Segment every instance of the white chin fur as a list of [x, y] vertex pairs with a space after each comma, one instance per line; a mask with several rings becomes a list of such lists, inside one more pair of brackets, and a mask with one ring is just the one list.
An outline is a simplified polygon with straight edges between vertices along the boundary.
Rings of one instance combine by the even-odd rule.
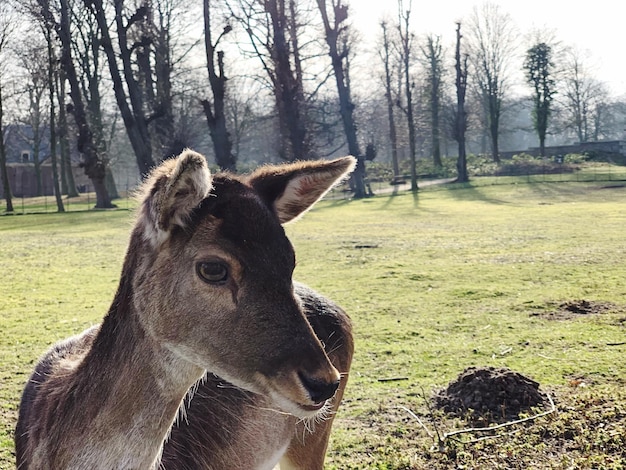
[[328, 404], [326, 403], [322, 408], [314, 410], [306, 409], [279, 393], [273, 390], [270, 390], [268, 395], [272, 402], [283, 412], [290, 414], [299, 419], [308, 419], [313, 418], [322, 413], [327, 408]]

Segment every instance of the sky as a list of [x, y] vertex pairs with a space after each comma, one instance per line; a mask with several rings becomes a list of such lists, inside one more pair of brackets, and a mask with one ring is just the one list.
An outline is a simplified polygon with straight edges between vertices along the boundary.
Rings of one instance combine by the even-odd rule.
[[[499, 5], [501, 11], [508, 13], [522, 34], [537, 28], [546, 28], [554, 31], [556, 39], [566, 45], [574, 46], [588, 55], [585, 60], [585, 64], [589, 64], [598, 80], [606, 83], [611, 93], [616, 96], [626, 95], [626, 40], [623, 35], [626, 28], [626, 16], [620, 3], [613, 0], [594, 0], [590, 2], [567, 2], [560, 0], [489, 0], [493, 3]], [[484, 2], [468, 0], [412, 0], [411, 24], [413, 32], [419, 36], [430, 34], [440, 35], [444, 44], [454, 45], [456, 22], [468, 19], [473, 8]], [[395, 21], [397, 17], [397, 0], [350, 0], [350, 16], [364, 37], [364, 41], [375, 41], [380, 33], [379, 23], [384, 14]]]

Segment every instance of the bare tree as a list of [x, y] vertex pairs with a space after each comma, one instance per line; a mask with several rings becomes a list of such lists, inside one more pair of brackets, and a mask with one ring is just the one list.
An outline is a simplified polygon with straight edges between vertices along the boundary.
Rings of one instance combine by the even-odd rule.
[[579, 142], [585, 142], [596, 138], [600, 133], [600, 124], [602, 120], [602, 115], [607, 103], [607, 90], [590, 72], [580, 51], [575, 49], [570, 49], [566, 55], [563, 81], [561, 85], [562, 92], [560, 102], [563, 113], [563, 118], [565, 126], [574, 132]]
[[316, 144], [316, 148], [324, 149], [325, 155], [329, 156], [334, 154], [346, 146], [346, 139], [343, 124], [343, 120], [341, 114], [336, 111], [340, 108], [337, 94], [327, 93], [322, 93], [313, 100], [309, 101], [309, 109], [310, 120]]
[[175, 95], [178, 91], [175, 86], [176, 71], [184, 69], [183, 60], [195, 45], [180, 39], [185, 37], [189, 22], [185, 20], [191, 4], [185, 0], [145, 0], [142, 5], [146, 7], [146, 15], [137, 25], [137, 29], [132, 36], [135, 43], [141, 45], [135, 49], [136, 53], [139, 76], [143, 78], [139, 82], [147, 99], [147, 104], [152, 113], [149, 117], [153, 146], [159, 159], [177, 155], [190, 145], [187, 132], [177, 123], [174, 102]]
[[426, 44], [421, 48], [422, 54], [422, 63], [426, 71], [426, 82], [428, 101], [428, 108], [430, 119], [431, 138], [433, 163], [435, 167], [440, 168], [443, 166], [441, 157], [440, 128], [440, 118], [443, 88], [443, 77], [444, 73], [443, 60], [443, 50], [440, 36], [427, 35]]
[[516, 52], [516, 33], [510, 15], [501, 11], [500, 7], [493, 3], [486, 2], [480, 7], [475, 7], [470, 18], [468, 44], [479, 99], [482, 103], [486, 129], [490, 138], [492, 155], [495, 162], [499, 162], [499, 144], [500, 124], [503, 111], [503, 104], [510, 87], [510, 78], [511, 64]]
[[392, 183], [400, 183], [404, 181], [400, 174], [398, 155], [398, 150], [397, 135], [394, 112], [395, 101], [392, 91], [392, 42], [389, 36], [388, 26], [386, 21], [382, 21], [380, 24], [382, 31], [382, 47], [380, 50], [380, 55], [383, 62], [385, 74], [384, 75], [385, 96], [387, 107], [387, 112], [389, 124], [389, 139], [391, 144], [393, 177]]
[[197, 43], [188, 39], [188, 30], [194, 23], [187, 18], [190, 14], [190, 2], [177, 0], [146, 0], [139, 2], [128, 0], [113, 0], [113, 11], [109, 19], [103, 0], [83, 0], [90, 8], [97, 21], [101, 36], [101, 45], [106, 55], [117, 105], [141, 175], [146, 175], [157, 161], [179, 153], [187, 146], [191, 146], [189, 129], [176, 119], [188, 115], [187, 111], [176, 110], [175, 103], [188, 105], [191, 101], [179, 98], [178, 94], [187, 94], [184, 85], [189, 82], [176, 75], [188, 69], [186, 60]]
[[76, 25], [80, 25], [72, 39], [73, 49], [76, 65], [79, 71], [82, 96], [85, 102], [88, 120], [94, 136], [94, 141], [100, 156], [107, 161], [105, 183], [111, 199], [119, 198], [116, 186], [110, 166], [111, 160], [109, 156], [107, 124], [104, 115], [102, 89], [103, 76], [102, 45], [98, 24], [89, 9], [79, 3], [72, 10], [72, 19]]
[[357, 138], [357, 128], [354, 116], [354, 110], [355, 106], [352, 101], [349, 78], [349, 27], [347, 22], [348, 16], [348, 5], [344, 4], [342, 0], [330, 0], [331, 15], [329, 15], [328, 0], [316, 0], [321, 15], [325, 33], [325, 37], [337, 87], [341, 117], [348, 146], [349, 153], [357, 158], [357, 166], [352, 176], [355, 198], [363, 198], [367, 196], [365, 184], [365, 167], [364, 158], [361, 154]]
[[457, 99], [453, 125], [453, 135], [458, 144], [457, 173], [457, 181], [462, 183], [470, 181], [467, 169], [466, 142], [465, 135], [468, 124], [467, 113], [465, 107], [465, 101], [467, 85], [468, 71], [467, 61], [468, 63], [468, 55], [461, 55], [461, 41], [462, 37], [461, 30], [461, 23], [458, 21], [456, 32], [455, 62], [456, 80], [456, 93]]
[[[4, 82], [3, 78], [4, 74], [2, 69], [0, 69], [0, 171], [2, 179], [3, 191], [3, 196], [6, 202], [6, 212], [11, 213], [13, 212], [12, 196], [7, 168], [7, 161], [4, 137], [5, 138], [3, 118], [3, 88]], [[6, 48], [9, 38], [15, 29], [15, 17], [11, 8], [5, 1], [0, 4], [0, 56], [6, 53]]]
[[114, 0], [115, 14], [115, 20], [120, 57], [122, 68], [120, 69], [117, 59], [118, 53], [114, 49], [112, 36], [102, 0], [85, 0], [92, 9], [100, 30], [102, 45], [106, 55], [116, 100], [132, 147], [135, 155], [140, 173], [145, 176], [155, 164], [152, 153], [152, 144], [149, 131], [143, 94], [139, 83], [134, 74], [132, 57], [133, 45], [128, 36], [128, 30], [146, 15], [146, 7], [141, 5], [125, 22], [124, 15], [124, 0]]
[[[52, 49], [50, 53], [55, 55], [54, 63], [60, 65], [69, 85], [68, 93], [72, 103], [66, 107], [73, 116], [76, 128], [78, 150], [82, 155], [84, 172], [91, 181], [96, 195], [96, 208], [103, 208], [115, 207], [106, 188], [105, 182], [107, 167], [106, 157], [99, 154], [94, 137], [81, 91], [80, 77], [77, 72], [72, 50], [73, 46], [72, 34], [73, 30], [72, 15], [73, 5], [67, 0], [59, 0], [58, 4], [49, 0], [33, 0], [32, 4], [24, 4], [28, 11], [42, 26], [46, 40], [49, 44], [53, 45], [55, 41], [53, 31], [60, 42], [60, 58], [56, 59], [56, 53]], [[54, 97], [54, 93], [50, 96]]]
[[409, 149], [411, 184], [411, 191], [415, 192], [418, 191], [416, 164], [416, 146], [417, 142], [413, 95], [414, 85], [411, 75], [411, 70], [413, 59], [413, 49], [414, 35], [409, 29], [410, 18], [412, 7], [412, 0], [408, 0], [408, 4], [405, 7], [404, 0], [398, 0], [398, 30], [400, 37], [400, 54], [402, 66], [403, 81], [406, 103], [401, 108], [406, 114], [409, 139]]
[[248, 36], [254, 52], [254, 56], [259, 59], [275, 99], [280, 139], [280, 158], [287, 160], [311, 158], [312, 154], [312, 145], [303, 86], [302, 48], [299, 39], [302, 20], [301, 5], [294, 0], [239, 0], [237, 9], [230, 4], [231, 12], [243, 27]]
[[[227, 120], [232, 131], [233, 154], [233, 159], [237, 159], [241, 154], [241, 150], [242, 142], [253, 124], [259, 117], [258, 108], [261, 106], [258, 99], [262, 85], [257, 81], [253, 79], [239, 76], [232, 79], [233, 83], [227, 90], [227, 98], [225, 102], [225, 111]], [[249, 93], [239, 93], [238, 91], [244, 89], [249, 91]]]
[[39, 11], [34, 13], [42, 20], [45, 30], [55, 31], [60, 41], [61, 48], [60, 65], [63, 69], [69, 84], [69, 93], [72, 103], [71, 110], [77, 129], [77, 146], [83, 157], [83, 165], [85, 173], [92, 182], [96, 196], [96, 208], [106, 208], [115, 207], [112, 203], [105, 184], [107, 162], [98, 153], [91, 127], [88, 120], [87, 113], [81, 92], [80, 83], [72, 53], [72, 35], [70, 18], [71, 14], [69, 0], [60, 0], [58, 6], [59, 19], [55, 18], [50, 0], [36, 0]]
[[44, 139], [45, 130], [48, 126], [44, 100], [45, 101], [48, 79], [47, 75], [48, 67], [47, 57], [42, 55], [41, 50], [46, 50], [46, 44], [37, 36], [29, 34], [26, 40], [16, 45], [16, 52], [21, 66], [25, 72], [20, 81], [22, 85], [20, 92], [26, 96], [27, 104], [25, 114], [20, 117], [20, 121], [26, 125], [22, 133], [22, 138], [29, 143], [33, 151], [33, 162], [35, 171], [36, 187], [36, 196], [43, 196], [43, 189], [41, 169], [41, 151]]
[[58, 118], [57, 133], [59, 144], [60, 161], [61, 183], [61, 191], [69, 197], [78, 197], [79, 193], [76, 185], [72, 168], [70, 143], [69, 136], [69, 126], [66, 109], [66, 79], [63, 69], [59, 69], [55, 77], [56, 83], [56, 96], [58, 104]]
[[224, 52], [216, 50], [223, 36], [229, 33], [232, 28], [229, 24], [225, 25], [220, 35], [213, 41], [212, 36], [211, 13], [211, 0], [203, 0], [204, 33], [206, 61], [209, 81], [213, 98], [212, 103], [207, 99], [201, 100], [212, 139], [216, 162], [222, 170], [236, 171], [236, 159], [232, 151], [232, 143], [230, 135], [227, 129], [225, 101], [226, 97], [226, 83], [227, 79], [224, 72]]
[[57, 150], [55, 112], [55, 107], [56, 75], [58, 70], [56, 52], [55, 54], [52, 28], [50, 23], [46, 22], [44, 26], [44, 33], [47, 44], [46, 50], [47, 52], [47, 63], [46, 65], [50, 112], [49, 117], [50, 141], [50, 154], [52, 169], [53, 185], [57, 210], [60, 213], [65, 212], [62, 197], [59, 178], [57, 156]]
[[604, 83], [600, 82], [598, 85], [597, 95], [596, 95], [592, 106], [591, 119], [591, 140], [597, 141], [610, 135], [611, 120], [611, 113], [612, 103], [609, 97], [609, 91]]
[[[47, 128], [49, 135], [49, 146], [53, 172], [53, 183], [56, 195], [56, 179], [60, 178], [61, 186], [58, 194], [66, 194], [71, 197], [78, 196], [70, 161], [69, 126], [67, 119], [67, 109], [73, 109], [72, 105], [66, 105], [65, 72], [60, 62], [59, 51], [59, 35], [60, 23], [57, 18], [62, 5], [56, 2], [32, 0], [19, 3], [20, 12], [29, 17], [40, 31], [41, 37], [33, 35], [19, 47], [18, 51], [23, 67], [27, 72], [26, 89], [29, 96], [30, 110], [25, 122], [33, 128], [32, 137], [28, 137], [34, 152], [35, 170], [38, 174], [39, 149], [43, 143], [43, 135]], [[57, 107], [59, 120], [44, 122], [43, 117], [45, 113], [42, 101], [47, 89], [49, 99], [57, 98], [57, 103], [49, 103], [49, 119], [55, 118]], [[63, 211], [61, 198], [57, 195], [59, 211]], [[57, 142], [60, 148], [60, 158], [55, 154]], [[47, 54], [41, 55], [43, 49]]]
[[302, 78], [302, 68], [298, 40], [297, 11], [295, 1], [289, 0], [289, 4], [284, 0], [266, 0], [265, 9], [271, 20], [273, 43], [271, 47], [271, 55], [274, 66], [275, 91], [278, 95], [277, 107], [280, 118], [281, 135], [286, 134], [289, 145], [285, 149], [285, 159], [310, 157], [311, 143], [306, 123], [305, 105]]

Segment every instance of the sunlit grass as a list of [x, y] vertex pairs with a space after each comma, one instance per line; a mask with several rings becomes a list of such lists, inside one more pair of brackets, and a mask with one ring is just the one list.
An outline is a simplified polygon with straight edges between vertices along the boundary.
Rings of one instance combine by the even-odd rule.
[[[583, 377], [589, 386], [585, 393], [605, 395], [624, 387], [626, 375], [625, 346], [608, 346], [625, 341], [626, 303], [625, 185], [594, 181], [582, 183], [545, 183], [481, 186], [391, 195], [356, 201], [341, 199], [323, 201], [299, 221], [286, 227], [299, 258], [295, 277], [334, 299], [353, 317], [357, 350], [345, 400], [337, 420], [328, 461], [335, 468], [424, 468], [429, 438], [397, 410], [402, 405], [426, 414], [423, 394], [444, 386], [467, 366], [507, 366], [540, 382], [542, 386], [559, 394], [577, 395], [568, 388], [572, 377]], [[0, 393], [0, 468], [13, 468], [12, 433], [21, 390], [37, 358], [54, 342], [97, 322], [104, 315], [115, 290], [132, 219], [129, 211], [82, 212], [78, 213], [0, 217], [0, 274], [5, 281], [0, 303], [0, 359], [2, 374]], [[563, 302], [579, 299], [610, 303], [616, 307], [604, 314], [564, 321], [549, 320], [545, 315]], [[601, 452], [591, 449], [587, 461], [578, 461], [576, 468], [591, 468], [589, 461], [603, 458]], [[481, 468], [473, 454], [460, 461]], [[626, 397], [616, 392], [617, 406], [624, 410]], [[379, 382], [380, 378], [406, 377], [399, 382]], [[522, 452], [522, 442], [513, 452]]]

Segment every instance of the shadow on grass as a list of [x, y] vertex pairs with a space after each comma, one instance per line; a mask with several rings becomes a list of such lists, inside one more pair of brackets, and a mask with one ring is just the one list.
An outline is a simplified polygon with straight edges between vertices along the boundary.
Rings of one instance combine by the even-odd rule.
[[470, 201], [480, 201], [498, 205], [508, 205], [510, 202], [500, 199], [487, 196], [482, 190], [488, 186], [474, 186], [470, 183], [452, 183], [445, 186], [451, 196], [459, 200]]
[[353, 201], [353, 199], [351, 198], [331, 198], [333, 197], [324, 200], [328, 203], [329, 208], [330, 207], [341, 207], [347, 205]]
[[420, 193], [435, 191], [445, 191], [457, 199], [461, 200], [478, 201], [482, 201], [494, 204], [511, 204], [507, 201], [487, 196], [481, 189], [485, 187], [480, 186], [476, 187], [469, 183], [461, 183], [448, 182], [435, 185], [429, 185], [419, 189], [418, 191], [413, 192], [409, 189], [400, 189], [396, 187], [390, 192], [383, 193], [378, 195], [387, 198], [381, 209], [388, 209], [393, 203], [395, 198], [399, 196], [412, 196], [414, 209], [418, 209], [420, 201]]
[[[388, 209], [394, 201], [395, 198], [399, 196], [404, 196], [411, 193], [409, 192], [411, 191], [401, 190], [398, 186], [394, 186], [391, 192], [379, 193], [374, 196], [378, 198], [383, 197], [387, 198], [381, 207], [382, 210]], [[414, 206], [417, 207], [417, 201], [414, 201]]]
[[386, 211], [391, 209], [397, 197], [402, 197], [411, 198], [413, 207], [412, 209], [416, 214], [421, 213], [428, 213], [435, 214], [437, 211], [421, 204], [420, 195], [422, 191], [419, 190], [414, 192], [410, 190], [404, 190], [400, 189], [397, 191], [393, 191], [389, 193], [385, 193], [375, 196], [379, 199], [384, 197], [385, 201], [379, 207], [375, 208], [379, 211]]
[[415, 191], [411, 191], [411, 195], [413, 200], [413, 205], [414, 209], [417, 209], [419, 205], [419, 191], [417, 190]]
[[[584, 196], [590, 200], [602, 200], [615, 198], [626, 185], [607, 181], [587, 181], [585, 182], [535, 182], [527, 183], [526, 186], [539, 201], [540, 204], [548, 204], [560, 202], [567, 202]], [[615, 195], [611, 190], [616, 191]]]

